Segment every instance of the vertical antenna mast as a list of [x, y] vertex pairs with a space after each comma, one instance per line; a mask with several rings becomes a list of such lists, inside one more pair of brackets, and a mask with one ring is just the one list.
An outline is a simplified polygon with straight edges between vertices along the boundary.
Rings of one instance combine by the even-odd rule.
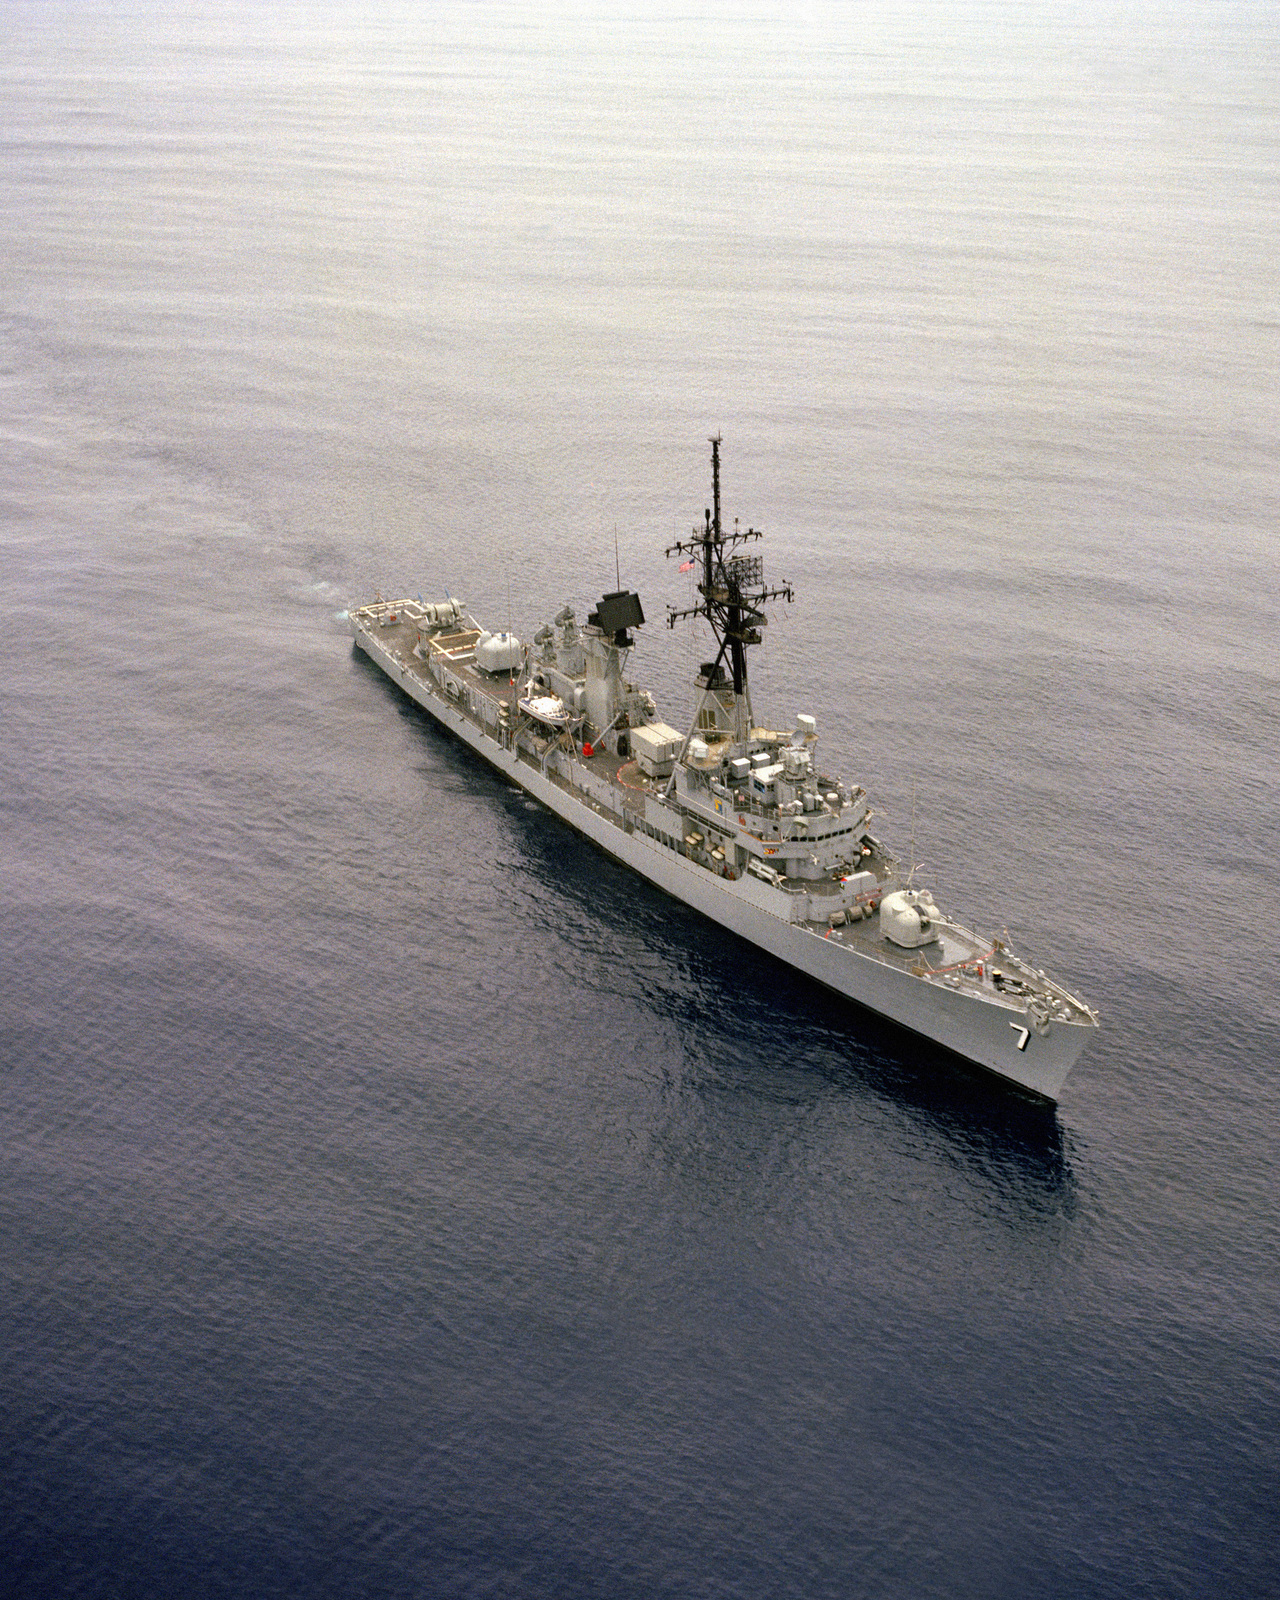
[[738, 707], [739, 738], [747, 737], [741, 726], [749, 723], [746, 649], [761, 642], [760, 629], [767, 620], [758, 608], [769, 599], [793, 598], [789, 583], [773, 588], [765, 587], [761, 557], [742, 553], [742, 547], [762, 537], [753, 527], [741, 532], [736, 521], [726, 556], [721, 517], [720, 486], [720, 435], [712, 436], [713, 508], [705, 510], [702, 530], [695, 526], [691, 539], [669, 547], [665, 554], [702, 555], [702, 581], [699, 585], [700, 603], [684, 609], [668, 608], [669, 627], [682, 618], [701, 616], [709, 622], [719, 646], [714, 663], [709, 664], [706, 673], [709, 689], [726, 656], [730, 666], [732, 686]]

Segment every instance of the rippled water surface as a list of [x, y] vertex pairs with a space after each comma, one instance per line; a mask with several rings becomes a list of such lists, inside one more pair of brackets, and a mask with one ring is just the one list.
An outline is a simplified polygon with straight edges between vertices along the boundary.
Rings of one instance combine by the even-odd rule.
[[[1271, 9], [1240, 4], [774, 6], [228, 5], [13, 0], [0, 23], [0, 499], [3, 1076], [0, 1504], [5, 1592], [23, 1596], [1272, 1596], [1280, 1586], [1276, 1172], [1280, 1014], [1269, 951], [1277, 914], [1276, 396], [1280, 37]], [[460, 594], [492, 627], [532, 628], [615, 585], [614, 551], [650, 616], [632, 665], [678, 723], [702, 644], [661, 624], [687, 591], [661, 552], [702, 515], [713, 431], [723, 433], [725, 514], [766, 530], [766, 571], [796, 585], [753, 669], [757, 708], [816, 716], [830, 765], [869, 786], [886, 836], [916, 851], [940, 900], [1013, 941], [1100, 1008], [1104, 1026], [1052, 1112], [1028, 1104], [835, 1000], [627, 876], [443, 736], [350, 648], [342, 613], [377, 590]]]

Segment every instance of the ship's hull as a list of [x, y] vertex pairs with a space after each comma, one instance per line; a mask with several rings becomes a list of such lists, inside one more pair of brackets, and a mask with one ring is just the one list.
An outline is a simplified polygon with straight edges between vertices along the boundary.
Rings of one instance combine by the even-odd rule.
[[907, 968], [829, 940], [810, 926], [787, 921], [770, 908], [769, 889], [747, 874], [734, 881], [714, 875], [631, 825], [613, 809], [608, 784], [594, 784], [588, 769], [581, 770], [581, 789], [567, 787], [495, 739], [419, 674], [410, 671], [366, 626], [355, 625], [354, 641], [405, 693], [491, 765], [600, 848], [672, 896], [833, 991], [1032, 1094], [1055, 1102], [1066, 1078], [1093, 1031], [1093, 1024], [1050, 1020], [1044, 1033], [1027, 1029], [1023, 1011], [922, 981]]

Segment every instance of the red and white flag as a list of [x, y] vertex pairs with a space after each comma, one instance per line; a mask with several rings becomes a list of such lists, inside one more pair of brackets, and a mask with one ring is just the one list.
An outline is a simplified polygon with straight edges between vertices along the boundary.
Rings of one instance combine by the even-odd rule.
[[685, 573], [692, 570], [695, 564], [693, 559], [682, 564], [678, 568], [679, 573]]

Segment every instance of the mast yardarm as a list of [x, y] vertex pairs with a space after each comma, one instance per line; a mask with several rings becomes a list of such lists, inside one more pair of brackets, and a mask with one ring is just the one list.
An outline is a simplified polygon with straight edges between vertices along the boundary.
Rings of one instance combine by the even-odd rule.
[[668, 557], [677, 553], [701, 559], [702, 578], [698, 585], [702, 603], [684, 609], [668, 608], [668, 627], [685, 618], [701, 615], [709, 622], [719, 646], [710, 676], [713, 680], [727, 653], [736, 697], [744, 696], [747, 686], [746, 648], [761, 643], [760, 629], [767, 621], [758, 608], [774, 599], [794, 600], [789, 582], [773, 588], [764, 587], [762, 556], [737, 553], [744, 545], [762, 539], [762, 532], [750, 528], [742, 533], [736, 525], [728, 536], [722, 531], [720, 507], [720, 436], [711, 437], [712, 453], [713, 509], [705, 510], [703, 529], [693, 528], [691, 539], [674, 544], [664, 552]]

